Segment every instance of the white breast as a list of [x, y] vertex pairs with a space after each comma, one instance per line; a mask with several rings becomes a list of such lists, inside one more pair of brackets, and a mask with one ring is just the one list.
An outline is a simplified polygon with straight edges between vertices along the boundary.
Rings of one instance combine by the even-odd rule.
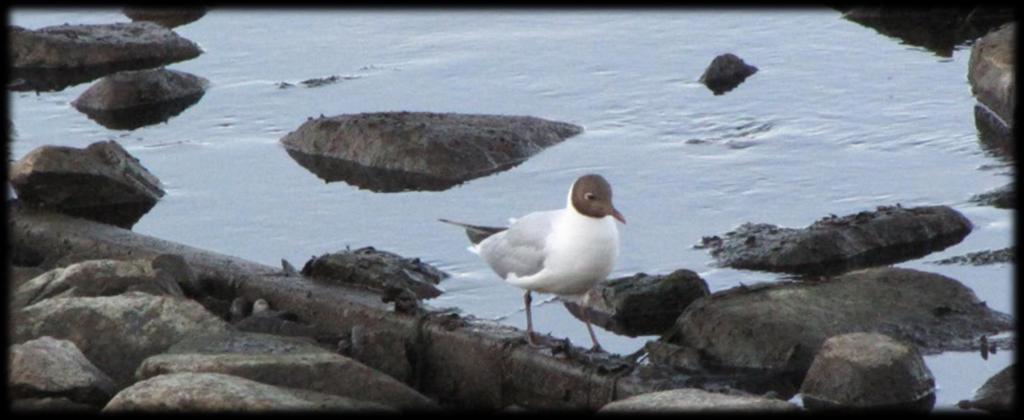
[[565, 295], [577, 295], [587, 292], [594, 284], [607, 278], [614, 267], [619, 251], [619, 242], [617, 226], [611, 217], [596, 218], [584, 216], [572, 210], [563, 212], [547, 240], [544, 269], [537, 277], [535, 286], [537, 291]]

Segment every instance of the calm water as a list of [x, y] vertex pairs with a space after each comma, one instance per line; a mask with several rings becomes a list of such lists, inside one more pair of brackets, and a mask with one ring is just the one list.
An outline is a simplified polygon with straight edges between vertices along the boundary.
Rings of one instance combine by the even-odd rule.
[[[967, 79], [968, 46], [945, 59], [845, 20], [835, 10], [495, 11], [381, 11], [305, 10], [268, 11], [216, 9], [175, 32], [200, 44], [206, 52], [196, 59], [168, 66], [210, 79], [211, 87], [199, 103], [165, 123], [130, 131], [110, 131], [69, 106], [89, 83], [56, 92], [9, 94], [18, 137], [11, 148], [14, 160], [44, 143], [79, 147], [114, 138], [164, 182], [168, 195], [134, 227], [139, 232], [276, 266], [283, 257], [300, 266], [309, 256], [365, 245], [421, 258], [455, 275], [443, 284], [446, 294], [430, 303], [521, 327], [525, 324], [520, 290], [504, 284], [471, 252], [461, 231], [434, 221], [440, 217], [496, 225], [530, 211], [562, 207], [569, 184], [582, 173], [600, 172], [614, 185], [616, 204], [630, 222], [622, 231], [622, 254], [614, 276], [691, 269], [701, 274], [713, 291], [777, 278], [770, 274], [714, 267], [707, 251], [691, 249], [703, 236], [723, 233], [748, 220], [801, 228], [830, 213], [842, 215], [886, 205], [951, 205], [970, 218], [976, 228], [961, 244], [900, 266], [941, 273], [962, 281], [996, 310], [1012, 313], [1012, 265], [942, 266], [925, 263], [946, 257], [1012, 245], [1012, 212], [968, 203], [970, 196], [1009, 183], [1013, 168], [979, 148]], [[512, 169], [440, 192], [373, 193], [339, 182], [326, 184], [292, 160], [277, 141], [311, 116], [395, 110], [527, 115], [579, 124], [587, 130]], [[1002, 352], [986, 361], [974, 353], [950, 353], [926, 358], [939, 384], [937, 408], [949, 408], [1013, 360], [1013, 352]], [[696, 81], [713, 56], [732, 51], [761, 70], [732, 92], [717, 97]], [[129, 20], [116, 10], [21, 10], [11, 13], [11, 23], [31, 28], [67, 23], [109, 23]], [[588, 346], [587, 330], [556, 301], [534, 308], [537, 329]], [[598, 330], [599, 338], [611, 352], [632, 352], [651, 337], [626, 338]], [[277, 84], [333, 75], [353, 77], [325, 87], [278, 89]]]

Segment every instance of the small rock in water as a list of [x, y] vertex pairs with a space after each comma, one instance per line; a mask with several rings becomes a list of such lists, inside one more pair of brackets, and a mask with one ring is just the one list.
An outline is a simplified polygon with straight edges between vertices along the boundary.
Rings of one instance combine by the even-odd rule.
[[758, 71], [757, 67], [748, 64], [734, 54], [728, 53], [715, 57], [698, 81], [704, 84], [716, 95], [720, 95], [733, 89], [740, 84], [748, 77], [752, 75]]

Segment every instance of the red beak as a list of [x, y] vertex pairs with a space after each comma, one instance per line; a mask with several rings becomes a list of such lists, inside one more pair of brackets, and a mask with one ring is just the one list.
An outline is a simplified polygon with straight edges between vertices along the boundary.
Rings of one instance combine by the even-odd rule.
[[612, 216], [623, 224], [626, 224], [626, 221], [624, 217], [618, 210], [613, 207], [612, 210]]

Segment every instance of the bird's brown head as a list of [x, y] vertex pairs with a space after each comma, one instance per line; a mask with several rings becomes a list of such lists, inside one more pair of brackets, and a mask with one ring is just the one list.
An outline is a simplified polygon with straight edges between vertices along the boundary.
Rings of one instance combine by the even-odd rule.
[[576, 180], [572, 187], [570, 195], [571, 199], [571, 204], [576, 211], [589, 217], [600, 218], [610, 215], [624, 224], [627, 223], [621, 213], [613, 206], [611, 185], [601, 176], [594, 174], [590, 174], [582, 176]]

